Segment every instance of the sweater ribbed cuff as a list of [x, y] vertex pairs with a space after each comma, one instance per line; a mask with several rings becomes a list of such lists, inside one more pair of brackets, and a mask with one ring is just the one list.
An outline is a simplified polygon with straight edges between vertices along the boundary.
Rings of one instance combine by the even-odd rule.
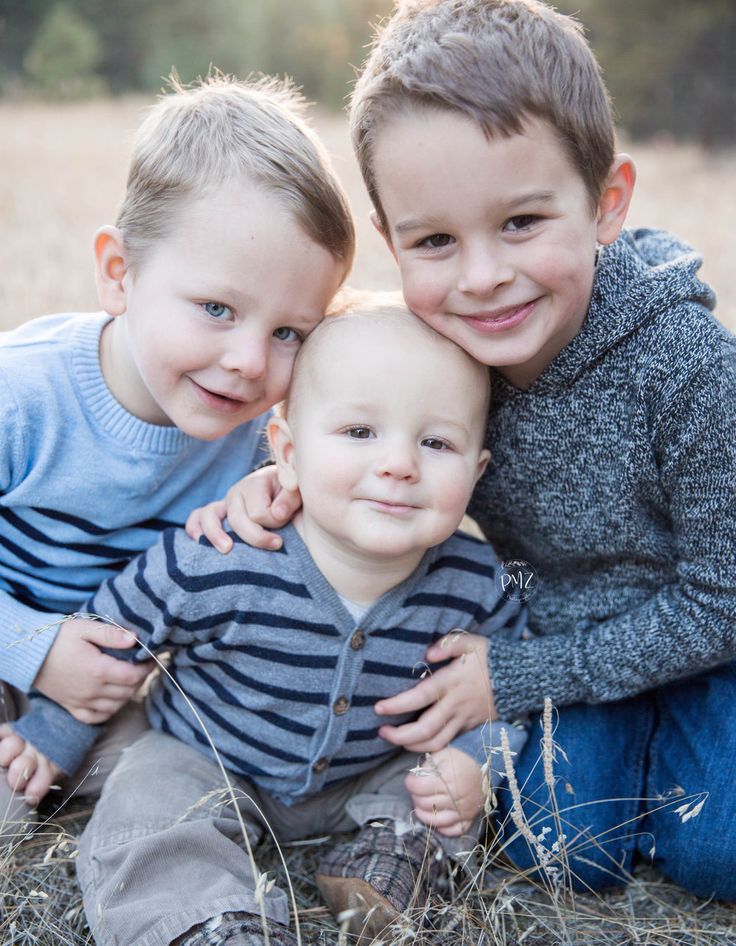
[[575, 644], [574, 636], [553, 635], [529, 640], [516, 641], [500, 638], [494, 639], [489, 650], [489, 664], [496, 708], [502, 718], [515, 719], [543, 709], [545, 698], [550, 697], [554, 705], [562, 706], [583, 701], [589, 698], [589, 689], [576, 673]]
[[103, 726], [92, 726], [80, 722], [59, 705], [37, 694], [33, 695], [29, 712], [10, 724], [13, 729], [59, 767], [66, 775], [73, 775], [79, 768], [94, 743], [103, 730]]

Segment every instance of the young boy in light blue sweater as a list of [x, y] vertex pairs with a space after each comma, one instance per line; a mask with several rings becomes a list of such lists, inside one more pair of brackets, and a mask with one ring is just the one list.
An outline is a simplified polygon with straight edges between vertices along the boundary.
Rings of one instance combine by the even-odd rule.
[[[259, 460], [264, 413], [285, 394], [299, 344], [320, 321], [352, 262], [354, 234], [346, 199], [316, 138], [299, 115], [301, 101], [291, 90], [272, 81], [251, 85], [216, 76], [191, 89], [177, 87], [151, 110], [136, 138], [125, 198], [115, 227], [105, 226], [95, 236], [96, 274], [102, 313], [58, 315], [38, 319], [0, 337], [0, 519], [0, 723], [15, 718], [36, 690], [60, 702], [81, 724], [106, 720], [130, 695], [147, 671], [105, 655], [99, 646], [129, 646], [117, 629], [76, 618], [65, 621], [107, 577], [154, 541], [165, 526], [181, 524], [193, 506], [219, 494], [240, 471]], [[14, 778], [25, 794], [9, 794], [5, 778], [0, 779], [0, 825], [8, 834], [48, 786], [48, 774], [39, 770], [34, 779]]]

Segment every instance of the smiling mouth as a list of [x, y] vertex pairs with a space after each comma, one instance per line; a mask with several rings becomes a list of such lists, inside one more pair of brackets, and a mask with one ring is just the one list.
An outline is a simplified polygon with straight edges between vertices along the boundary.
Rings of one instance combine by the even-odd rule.
[[539, 299], [538, 298], [516, 306], [509, 306], [468, 315], [460, 315], [461, 318], [475, 328], [483, 332], [491, 334], [508, 330], [522, 323], [534, 311]]
[[388, 514], [397, 516], [408, 515], [414, 512], [419, 507], [409, 504], [385, 501], [374, 499], [370, 499], [366, 501], [375, 509], [380, 512], [384, 512]]
[[228, 414], [236, 413], [241, 410], [251, 402], [247, 399], [218, 393], [205, 388], [191, 378], [190, 379], [196, 393], [202, 402], [209, 408], [221, 413]]

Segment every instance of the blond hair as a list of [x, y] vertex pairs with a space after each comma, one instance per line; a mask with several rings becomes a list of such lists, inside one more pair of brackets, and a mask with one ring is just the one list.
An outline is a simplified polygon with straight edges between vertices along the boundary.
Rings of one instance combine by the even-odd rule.
[[132, 266], [139, 264], [149, 247], [172, 231], [178, 209], [185, 200], [200, 197], [224, 183], [244, 176], [277, 197], [293, 214], [307, 235], [343, 264], [346, 276], [353, 261], [355, 242], [353, 221], [345, 194], [332, 169], [329, 158], [314, 132], [301, 117], [307, 103], [288, 81], [265, 77], [247, 82], [217, 72], [186, 88], [172, 76], [171, 89], [152, 107], [136, 134], [124, 199], [117, 221]]
[[525, 117], [545, 119], [558, 133], [560, 142], [585, 184], [593, 205], [598, 202], [614, 158], [614, 123], [610, 101], [597, 62], [584, 37], [581, 24], [538, 0], [401, 0], [393, 15], [377, 29], [374, 44], [353, 91], [350, 108], [352, 141], [368, 191], [383, 225], [387, 225], [373, 168], [375, 139], [383, 124], [393, 116], [418, 108], [443, 109], [464, 114], [479, 125], [488, 137], [522, 133]]

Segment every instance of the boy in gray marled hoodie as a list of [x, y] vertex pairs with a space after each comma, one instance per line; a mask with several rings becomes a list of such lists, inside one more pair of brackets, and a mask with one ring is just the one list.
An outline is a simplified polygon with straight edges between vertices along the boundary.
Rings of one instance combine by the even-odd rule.
[[[652, 859], [665, 873], [696, 894], [736, 900], [736, 794], [733, 790], [736, 683], [736, 349], [733, 336], [712, 317], [713, 293], [695, 276], [701, 259], [675, 238], [657, 231], [622, 232], [636, 173], [630, 157], [615, 153], [612, 113], [597, 64], [576, 22], [533, 0], [406, 0], [382, 28], [354, 92], [351, 113], [354, 146], [375, 208], [374, 218], [400, 268], [406, 302], [414, 312], [492, 369], [492, 403], [486, 443], [493, 456], [471, 502], [471, 512], [503, 557], [524, 560], [535, 570], [538, 592], [529, 602], [535, 639], [498, 642], [489, 652], [489, 676], [498, 714], [537, 713], [548, 695], [558, 708], [555, 740], [566, 752], [557, 759], [557, 821], [532, 739], [517, 760], [526, 816], [538, 841], [507, 835], [505, 850], [520, 867], [567, 872], [573, 886], [585, 889], [625, 883], [637, 858]], [[382, 707], [393, 713], [432, 705], [418, 722], [383, 733], [401, 745], [431, 746], [441, 720], [451, 718], [458, 699], [470, 704], [467, 687], [437, 697], [422, 683]], [[255, 517], [267, 491], [253, 485], [245, 503]], [[274, 521], [281, 521], [289, 502], [274, 498]], [[501, 817], [508, 813], [512, 799], [500, 794]]]

